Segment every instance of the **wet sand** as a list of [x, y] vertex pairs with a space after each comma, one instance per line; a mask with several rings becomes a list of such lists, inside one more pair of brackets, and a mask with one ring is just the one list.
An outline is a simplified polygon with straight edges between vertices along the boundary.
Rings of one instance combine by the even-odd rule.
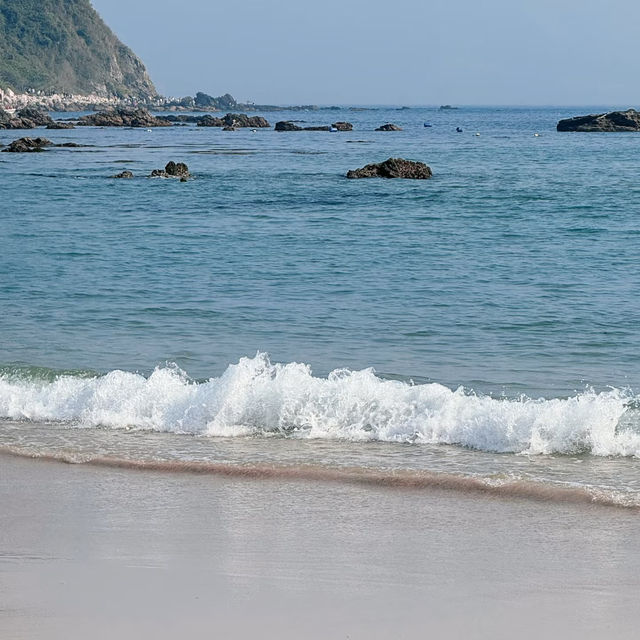
[[407, 489], [309, 481], [245, 478], [103, 468], [1, 456], [0, 461], [0, 633], [2, 639], [73, 639], [209, 637], [296, 639], [477, 638], [635, 638], [640, 620], [640, 542], [638, 513], [618, 508], [503, 498], [434, 489]]

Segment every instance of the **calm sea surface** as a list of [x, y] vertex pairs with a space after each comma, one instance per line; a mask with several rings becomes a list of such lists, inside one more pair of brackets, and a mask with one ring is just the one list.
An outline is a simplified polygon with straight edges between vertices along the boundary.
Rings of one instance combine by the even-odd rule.
[[[52, 149], [40, 154], [0, 154], [0, 446], [18, 452], [142, 458], [413, 469], [474, 475], [493, 482], [523, 479], [625, 495], [620, 501], [640, 505], [640, 421], [636, 396], [640, 391], [640, 137], [634, 134], [557, 134], [557, 120], [595, 110], [579, 108], [352, 109], [264, 114], [271, 121], [300, 118], [306, 126], [348, 120], [355, 126], [350, 133], [238, 131], [183, 126], [150, 130], [79, 128], [72, 131], [0, 132], [0, 143], [31, 134], [89, 145], [78, 149]], [[346, 180], [346, 171], [392, 156], [427, 162], [435, 175], [430, 181]], [[144, 177], [170, 160], [187, 162], [194, 178], [187, 183]], [[403, 132], [373, 132], [387, 121], [403, 126]], [[124, 168], [135, 172], [134, 180], [109, 179]]]

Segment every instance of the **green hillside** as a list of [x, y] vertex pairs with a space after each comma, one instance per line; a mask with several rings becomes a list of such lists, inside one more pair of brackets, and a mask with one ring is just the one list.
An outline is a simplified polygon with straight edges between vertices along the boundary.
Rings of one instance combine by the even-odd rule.
[[22, 92], [30, 89], [81, 94], [97, 93], [106, 96], [153, 96], [157, 93], [142, 63], [129, 48], [120, 42], [91, 5], [90, 0], [0, 0], [0, 86]]

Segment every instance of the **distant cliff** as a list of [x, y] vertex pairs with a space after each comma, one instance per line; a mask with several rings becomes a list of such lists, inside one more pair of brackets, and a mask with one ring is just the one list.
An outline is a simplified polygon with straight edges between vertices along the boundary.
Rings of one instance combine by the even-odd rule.
[[144, 98], [156, 96], [156, 90], [139, 58], [114, 35], [92, 6], [89, 0], [0, 0], [0, 88], [10, 88], [17, 92], [36, 91], [77, 94], [95, 94], [106, 97], [115, 96], [122, 98], [129, 96]]

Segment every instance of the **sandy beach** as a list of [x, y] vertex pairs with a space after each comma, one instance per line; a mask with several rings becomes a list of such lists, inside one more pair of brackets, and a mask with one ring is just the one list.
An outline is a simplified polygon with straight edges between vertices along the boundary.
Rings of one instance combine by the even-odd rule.
[[0, 460], [0, 627], [6, 639], [153, 638], [195, 637], [203, 634], [239, 638], [419, 638], [428, 634], [444, 638], [537, 638], [543, 636], [570, 638], [636, 638], [638, 621], [637, 596], [640, 583], [637, 514], [624, 509], [506, 499], [447, 491], [365, 487], [356, 485], [252, 479], [91, 467], [2, 456]]

